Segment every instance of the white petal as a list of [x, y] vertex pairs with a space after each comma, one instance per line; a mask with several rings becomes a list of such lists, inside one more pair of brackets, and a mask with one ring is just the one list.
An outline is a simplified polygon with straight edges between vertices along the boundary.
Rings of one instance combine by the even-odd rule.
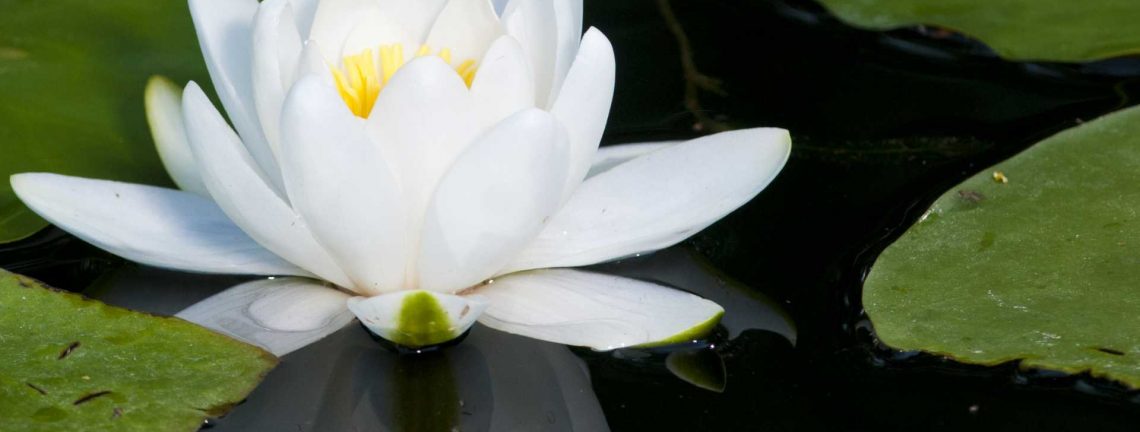
[[272, 151], [265, 137], [257, 115], [252, 81], [252, 35], [254, 18], [258, 8], [257, 0], [189, 0], [190, 10], [211, 79], [228, 116], [251, 155], [264, 172], [276, 192], [280, 193], [284, 190], [281, 175]]
[[295, 208], [309, 224], [314, 235], [354, 282], [354, 290], [363, 293], [375, 294], [402, 288], [407, 262], [405, 219], [398, 181], [388, 166], [378, 146], [372, 143], [365, 131], [364, 121], [352, 114], [331, 84], [317, 77], [307, 77], [297, 83], [287, 100], [283, 117], [283, 165], [289, 190]]
[[477, 107], [481, 125], [488, 127], [517, 112], [535, 106], [535, 89], [533, 75], [524, 52], [516, 40], [509, 36], [502, 36], [495, 40], [481, 62], [470, 89], [472, 102]]
[[322, 0], [318, 6], [309, 39], [320, 41], [323, 55], [337, 64], [343, 56], [355, 54], [366, 48], [376, 49], [377, 45], [398, 42], [406, 44], [405, 51], [410, 56], [427, 37], [428, 30], [444, 6], [444, 0]]
[[395, 18], [409, 33], [417, 44], [425, 41], [432, 26], [440, 12], [446, 4], [447, 0], [418, 0], [414, 1], [398, 0], [379, 0], [381, 10]]
[[[400, 179], [409, 233], [421, 233], [423, 217], [433, 192], [440, 179], [456, 158], [475, 138], [479, 132], [468, 89], [458, 75], [438, 57], [422, 57], [411, 61], [396, 73], [381, 92], [367, 122], [372, 140], [380, 146], [391, 168]], [[409, 254], [418, 256], [419, 236], [409, 236]]]
[[232, 221], [261, 245], [285, 259], [325, 279], [343, 286], [350, 286], [349, 280], [333, 260], [314, 240], [305, 223], [269, 186], [239, 139], [228, 126], [199, 87], [191, 81], [183, 94], [183, 113], [189, 140], [203, 179], [212, 197]]
[[375, 0], [320, 0], [317, 7], [308, 39], [318, 41], [322, 56], [335, 64], [339, 64], [342, 55], [342, 49], [345, 41], [357, 23], [355, 12], [375, 7]]
[[600, 147], [594, 156], [587, 178], [593, 177], [614, 167], [646, 154], [680, 143], [680, 141], [664, 141], [662, 142], [636, 143], [615, 145]]
[[537, 105], [544, 108], [549, 106], [548, 99], [553, 80], [558, 38], [557, 22], [554, 3], [550, 0], [512, 0], [506, 7], [502, 16], [502, 23], [505, 31], [519, 41], [528, 58], [534, 74], [535, 87], [537, 91]]
[[486, 297], [490, 304], [478, 322], [501, 331], [564, 344], [589, 347], [598, 350], [607, 350], [636, 345], [652, 345], [684, 342], [701, 337], [715, 326], [724, 311], [719, 305], [686, 292], [632, 279], [567, 269], [557, 269], [526, 272], [505, 276], [474, 290], [473, 294]]
[[567, 158], [565, 133], [555, 119], [543, 110], [531, 109], [514, 115], [479, 139], [461, 155], [440, 183], [426, 217], [419, 263], [419, 287], [428, 291], [456, 292], [478, 283], [493, 275], [534, 238], [544, 223], [557, 209], [560, 203], [559, 191], [565, 179]]
[[276, 158], [280, 159], [280, 121], [281, 109], [286, 92], [293, 83], [302, 48], [300, 34], [296, 26], [289, 0], [265, 0], [260, 5], [253, 27], [253, 91], [255, 99], [256, 111], [266, 139]]
[[300, 78], [312, 75], [318, 76], [328, 82], [332, 82], [333, 78], [330, 66], [330, 62], [323, 57], [322, 51], [318, 42], [314, 40], [308, 40], [304, 44], [297, 66], [294, 76]]
[[167, 78], [153, 75], [148, 82], [145, 93], [146, 114], [156, 148], [162, 162], [171, 178], [180, 189], [206, 197], [210, 196], [198, 173], [198, 169], [189, 145], [182, 119], [181, 96], [181, 89]]
[[560, 90], [577, 52], [581, 41], [583, 21], [583, 0], [554, 0], [554, 7], [557, 26], [557, 39], [555, 48], [553, 73], [549, 95], [547, 102], [556, 100]]
[[653, 253], [650, 257], [616, 263], [609, 267], [621, 272], [622, 276], [652, 281], [670, 286], [680, 287], [724, 306], [727, 312], [721, 322], [729, 339], [734, 339], [747, 330], [764, 330], [781, 335], [795, 346], [797, 338], [796, 324], [781, 303], [765, 296], [753, 288], [745, 285], [716, 269], [698, 253], [682, 246], [670, 248]]
[[490, 45], [503, 31], [490, 0], [449, 0], [439, 14], [430, 31], [425, 43], [434, 50], [449, 49], [452, 54], [453, 64], [457, 65], [466, 60], [476, 60], [481, 58]]
[[770, 128], [732, 131], [701, 138], [653, 152], [613, 168], [584, 182], [533, 243], [508, 267], [508, 271], [536, 268], [586, 265], [668, 247], [696, 233], [750, 200], [770, 182], [784, 165], [790, 150], [790, 138], [786, 130]]
[[604, 35], [592, 27], [582, 39], [581, 47], [567, 75], [560, 95], [550, 110], [566, 127], [570, 138], [571, 150], [571, 171], [563, 192], [565, 199], [585, 177], [603, 134], [613, 95], [615, 72], [615, 61], [612, 47]]
[[478, 296], [457, 296], [421, 290], [405, 290], [373, 297], [353, 297], [348, 300], [348, 307], [367, 328], [377, 335], [395, 343], [414, 348], [443, 343], [458, 337], [469, 329], [487, 306], [486, 301]]
[[433, 190], [439, 178], [456, 157], [479, 133], [469, 92], [462, 79], [438, 57], [422, 57], [413, 60], [400, 69], [391, 79], [380, 94], [367, 122], [374, 141], [383, 146], [404, 181], [405, 189], [412, 188], [420, 192]]
[[347, 294], [313, 280], [298, 278], [278, 278], [243, 283], [206, 299], [180, 312], [175, 316], [263, 348], [277, 356], [281, 356], [315, 342], [352, 322], [352, 315], [346, 308]]
[[320, 0], [289, 0], [293, 10], [296, 24], [299, 34], [307, 36], [310, 34], [311, 28], [315, 15]]
[[96, 246], [128, 259], [153, 266], [198, 272], [239, 274], [292, 275], [309, 275], [305, 271], [285, 261], [258, 245], [229, 220], [212, 201], [197, 195], [176, 190], [133, 184], [42, 173], [27, 173], [11, 176], [12, 187], [20, 199], [38, 214], [63, 229]]
[[[378, 54], [378, 48], [382, 45], [403, 44], [405, 52], [410, 55], [418, 46], [418, 42], [394, 15], [381, 9], [378, 3], [372, 3], [370, 6], [353, 12], [354, 24], [352, 30], [347, 36], [341, 50], [341, 56], [355, 55], [367, 49], [372, 50], [374, 56]], [[341, 59], [337, 58], [338, 65]]]

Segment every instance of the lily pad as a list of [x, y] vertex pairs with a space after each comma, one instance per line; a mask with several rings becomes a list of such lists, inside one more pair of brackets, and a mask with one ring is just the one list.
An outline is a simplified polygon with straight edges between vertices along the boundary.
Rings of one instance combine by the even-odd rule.
[[240, 402], [278, 361], [267, 352], [176, 318], [157, 317], [110, 306], [75, 294], [54, 290], [27, 278], [0, 270], [0, 416], [5, 430], [37, 431], [44, 430], [196, 431], [205, 417], [221, 415]]
[[893, 348], [941, 353], [965, 362], [989, 365], [1020, 359], [1022, 366], [1076, 373], [1085, 372], [1140, 388], [1140, 261], [1140, 108], [1131, 108], [1057, 134], [1014, 157], [968, 179], [940, 197], [922, 219], [882, 253], [865, 281], [863, 302], [880, 340]]
[[170, 185], [150, 138], [143, 109], [143, 93], [148, 76], [159, 73], [183, 82], [194, 79], [204, 83], [207, 76], [185, 1], [85, 0], [56, 0], [50, 1], [0, 0], [0, 99], [0, 243], [23, 239], [48, 224], [22, 205], [12, 192], [8, 177], [17, 172], [44, 171], [162, 185]]
[[1140, 26], [1136, 26], [1136, 17], [1140, 16], [1140, 2], [1133, 0], [998, 0], [819, 0], [836, 16], [854, 26], [875, 30], [886, 30], [923, 24], [955, 30], [981, 40], [1003, 57], [1014, 60], [1081, 62], [1140, 53]]

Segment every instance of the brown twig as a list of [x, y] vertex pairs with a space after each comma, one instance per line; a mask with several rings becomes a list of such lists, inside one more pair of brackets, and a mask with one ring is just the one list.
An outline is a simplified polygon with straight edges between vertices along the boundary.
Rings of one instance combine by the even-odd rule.
[[27, 381], [26, 385], [42, 395], [47, 395], [47, 391], [42, 388]]
[[722, 96], [728, 95], [722, 88], [720, 80], [706, 75], [700, 72], [695, 64], [691, 43], [684, 29], [673, 10], [669, 0], [656, 0], [658, 8], [668, 28], [676, 39], [680, 53], [681, 64], [685, 80], [685, 98], [684, 102], [686, 109], [696, 117], [697, 121], [693, 128], [700, 131], [719, 132], [729, 129], [727, 125], [708, 116], [700, 103], [700, 94], [702, 90]]
[[82, 404], [99, 397], [107, 395], [113, 393], [107, 389], [103, 391], [94, 392], [83, 396], [73, 402], [73, 405], [78, 405]]
[[61, 360], [65, 358], [70, 355], [73, 351], [81, 345], [78, 341], [70, 343], [64, 350], [62, 350], [57, 359]]

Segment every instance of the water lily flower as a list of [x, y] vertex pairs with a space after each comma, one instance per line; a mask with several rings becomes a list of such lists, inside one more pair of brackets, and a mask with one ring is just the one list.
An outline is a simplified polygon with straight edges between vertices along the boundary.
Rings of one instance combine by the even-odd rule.
[[[192, 0], [189, 6], [210, 75], [230, 123], [193, 81], [181, 92], [166, 80], [154, 80], [147, 88], [147, 113], [161, 158], [180, 190], [44, 173], [23, 173], [10, 178], [16, 193], [31, 209], [56, 225], [101, 248], [140, 263], [185, 271], [279, 276], [236, 287], [183, 312], [181, 316], [284, 353], [308, 343], [351, 320], [348, 310], [375, 334], [414, 348], [459, 337], [476, 321], [496, 329], [560, 343], [604, 349], [692, 339], [716, 324], [723, 308], [689, 293], [645, 282], [568, 269], [661, 249], [684, 240], [753, 198], [780, 171], [790, 151], [790, 137], [783, 129], [752, 129], [721, 133], [687, 142], [598, 148], [612, 99], [615, 74], [613, 49], [603, 34], [592, 27], [582, 35], [582, 0], [511, 0], [500, 15], [486, 0]], [[288, 342], [275, 341], [269, 334], [293, 334]]]

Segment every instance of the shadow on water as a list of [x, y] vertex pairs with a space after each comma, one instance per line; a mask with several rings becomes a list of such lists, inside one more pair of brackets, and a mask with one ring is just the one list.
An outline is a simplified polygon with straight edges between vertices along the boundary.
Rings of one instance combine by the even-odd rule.
[[[713, 406], [718, 399], [752, 403], [753, 389], [763, 389], [769, 370], [754, 363], [789, 356], [796, 338], [796, 327], [783, 307], [758, 292], [722, 275], [690, 251], [675, 248], [637, 259], [595, 267], [596, 271], [650, 280], [684, 289], [724, 304], [727, 317], [709, 339], [660, 348], [595, 352], [514, 336], [477, 325], [462, 343], [423, 355], [399, 354], [375, 342], [359, 325], [351, 325], [321, 341], [284, 357], [279, 365], [240, 407], [224, 418], [210, 421], [211, 431], [278, 430], [338, 431], [343, 430], [417, 431], [474, 430], [603, 431], [615, 414], [604, 408], [605, 388], [634, 388], [631, 383], [652, 382], [677, 395]], [[127, 264], [97, 281], [84, 293], [108, 303], [155, 313], [170, 314], [249, 278], [189, 274]], [[783, 360], [771, 365], [778, 370]]]
[[[1140, 417], [1134, 394], [1097, 380], [1018, 371], [1014, 365], [972, 368], [927, 355], [894, 352], [877, 345], [860, 303], [862, 277], [880, 251], [916, 219], [933, 199], [955, 183], [1053, 133], [1135, 102], [1140, 59], [1123, 59], [1079, 65], [1003, 62], [975, 41], [916, 28], [876, 34], [846, 27], [809, 0], [633, 0], [617, 2], [587, 1], [585, 23], [602, 29], [614, 43], [619, 67], [616, 93], [605, 143], [688, 138], [706, 130], [705, 120], [734, 127], [777, 126], [791, 130], [795, 142], [791, 159], [779, 177], [757, 199], [677, 248], [595, 269], [683, 288], [716, 300], [729, 311], [710, 339], [668, 348], [600, 353], [533, 341], [476, 327], [462, 345], [413, 361], [383, 350], [354, 325], [288, 357], [241, 406], [211, 430], [401, 430], [413, 429], [513, 430], [644, 430], [1133, 430]], [[53, 229], [18, 244], [0, 247], [0, 266], [70, 289], [81, 290], [115, 304], [169, 314], [243, 279], [180, 274], [125, 264]], [[698, 90], [700, 112], [693, 113], [678, 39], [658, 7], [667, 3], [690, 44], [689, 56], [701, 75], [719, 80], [718, 91]]]

